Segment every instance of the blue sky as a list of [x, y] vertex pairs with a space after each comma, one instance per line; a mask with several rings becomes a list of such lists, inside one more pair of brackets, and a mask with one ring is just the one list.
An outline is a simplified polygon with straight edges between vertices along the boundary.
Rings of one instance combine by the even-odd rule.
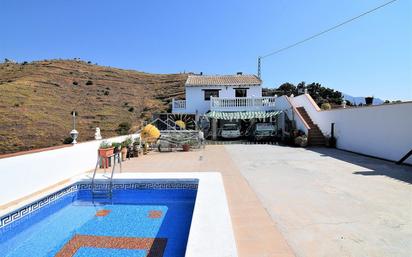
[[[148, 1], [62, 0], [40, 0], [34, 1], [0, 0], [0, 59], [8, 58], [18, 61], [27, 61], [57, 58], [79, 58], [103, 65], [157, 73], [173, 73], [186, 71], [201, 72], [209, 74], [233, 74], [238, 71], [256, 73], [256, 57], [265, 54], [318, 32], [386, 2], [382, 0], [311, 0], [294, 0], [242, 1], [238, 0], [184, 1], [152, 0]], [[265, 59], [262, 66], [262, 78], [266, 87], [275, 87], [284, 82], [318, 82], [325, 86], [333, 88], [354, 96], [372, 95], [384, 99], [412, 100], [412, 0], [399, 0], [394, 3], [345, 26], [297, 47]]]

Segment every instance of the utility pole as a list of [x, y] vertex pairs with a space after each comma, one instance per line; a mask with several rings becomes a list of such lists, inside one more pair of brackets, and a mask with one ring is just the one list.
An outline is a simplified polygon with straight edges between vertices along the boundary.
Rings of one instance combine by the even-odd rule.
[[257, 73], [259, 78], [261, 77], [261, 56], [259, 56], [258, 59], [258, 69]]

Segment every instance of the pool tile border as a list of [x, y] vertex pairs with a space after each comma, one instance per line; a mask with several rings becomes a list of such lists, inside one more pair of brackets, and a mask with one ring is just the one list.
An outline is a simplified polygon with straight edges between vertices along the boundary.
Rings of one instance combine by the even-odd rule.
[[[84, 190], [91, 190], [91, 185], [90, 181], [78, 181], [57, 191], [13, 211], [0, 217], [0, 229], [12, 224], [13, 223], [50, 204], [71, 193]], [[163, 180], [164, 179], [155, 180], [139, 179], [134, 181], [118, 181], [114, 180], [112, 187], [115, 190], [123, 189], [126, 190], [160, 189], [181, 189], [198, 190], [198, 180], [181, 180], [177, 179]], [[100, 190], [108, 189], [109, 183], [104, 181], [96, 180], [95, 189]]]

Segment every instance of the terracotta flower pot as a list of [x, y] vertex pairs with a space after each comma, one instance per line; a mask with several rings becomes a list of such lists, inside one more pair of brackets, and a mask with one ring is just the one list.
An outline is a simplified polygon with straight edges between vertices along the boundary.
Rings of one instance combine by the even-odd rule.
[[100, 157], [107, 158], [112, 155], [113, 155], [114, 151], [114, 147], [110, 147], [112, 148], [106, 148], [98, 149], [98, 153]]
[[101, 167], [106, 169], [107, 168], [109, 167], [109, 161], [108, 157], [112, 156], [114, 152], [114, 147], [110, 147], [112, 148], [102, 148], [98, 149], [98, 155], [102, 158], [101, 163]]
[[182, 145], [183, 151], [188, 152], [190, 149], [190, 145], [188, 144], [184, 144]]
[[123, 147], [121, 150], [122, 158], [121, 156], [123, 162], [124, 160], [125, 162], [127, 155], [127, 151], [128, 151], [126, 147]]

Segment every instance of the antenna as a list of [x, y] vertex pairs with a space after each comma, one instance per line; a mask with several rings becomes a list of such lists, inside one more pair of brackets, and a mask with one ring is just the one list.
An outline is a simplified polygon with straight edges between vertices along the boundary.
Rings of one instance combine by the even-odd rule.
[[258, 68], [257, 72], [259, 79], [261, 76], [261, 56], [259, 56], [258, 59]]

